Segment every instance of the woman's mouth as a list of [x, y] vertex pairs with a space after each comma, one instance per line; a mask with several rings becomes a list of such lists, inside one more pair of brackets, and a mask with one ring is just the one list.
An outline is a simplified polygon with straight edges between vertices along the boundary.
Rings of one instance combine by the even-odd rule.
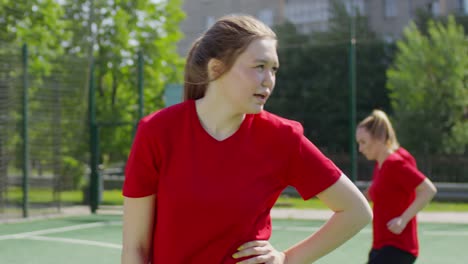
[[264, 104], [267, 100], [268, 96], [264, 94], [254, 94], [254, 96], [259, 102]]

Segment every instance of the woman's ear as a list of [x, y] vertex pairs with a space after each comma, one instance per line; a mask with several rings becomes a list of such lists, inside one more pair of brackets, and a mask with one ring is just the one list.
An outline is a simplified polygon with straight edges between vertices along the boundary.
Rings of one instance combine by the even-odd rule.
[[224, 63], [217, 59], [212, 58], [208, 63], [208, 75], [210, 80], [215, 80], [219, 78], [224, 72]]

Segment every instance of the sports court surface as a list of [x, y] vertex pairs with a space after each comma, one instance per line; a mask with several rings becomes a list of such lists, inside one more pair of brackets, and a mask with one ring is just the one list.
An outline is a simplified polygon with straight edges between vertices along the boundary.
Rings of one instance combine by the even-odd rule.
[[[57, 263], [78, 264], [93, 264], [120, 263], [121, 237], [121, 230], [122, 226], [120, 214], [99, 214], [95, 215], [70, 216], [51, 219], [41, 219], [29, 221], [13, 222], [0, 224], [0, 264], [53, 264]], [[424, 223], [419, 224], [421, 255], [416, 263], [425, 264], [468, 264], [468, 223]], [[287, 219], [273, 219], [273, 235], [271, 241], [278, 249], [283, 249], [307, 236], [323, 224], [323, 220]], [[371, 239], [371, 230], [369, 225], [344, 245], [316, 263], [326, 264], [343, 263], [365, 263]]]

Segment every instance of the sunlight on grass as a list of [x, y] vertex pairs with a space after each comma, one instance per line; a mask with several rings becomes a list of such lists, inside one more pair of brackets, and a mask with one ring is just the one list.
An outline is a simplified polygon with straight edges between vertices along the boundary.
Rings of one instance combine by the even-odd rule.
[[[78, 204], [83, 204], [84, 198], [83, 191], [79, 190], [73, 190], [58, 192], [54, 198], [54, 192], [49, 188], [34, 188], [29, 190], [29, 199], [28, 199], [30, 203], [50, 203], [58, 200], [63, 203]], [[123, 198], [120, 190], [107, 190], [109, 191], [104, 191], [101, 204], [106, 205], [123, 205]], [[6, 193], [6, 197], [10, 203], [14, 203], [21, 204], [23, 197], [21, 189], [22, 188], [17, 187], [9, 188]]]
[[102, 204], [107, 205], [123, 205], [123, 198], [122, 191], [120, 190], [108, 190], [104, 191]]

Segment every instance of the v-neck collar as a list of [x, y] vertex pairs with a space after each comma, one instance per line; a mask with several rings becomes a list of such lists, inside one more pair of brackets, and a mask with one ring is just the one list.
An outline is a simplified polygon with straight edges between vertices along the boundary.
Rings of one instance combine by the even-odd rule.
[[220, 144], [234, 140], [241, 135], [246, 128], [250, 122], [253, 115], [247, 113], [244, 119], [240, 125], [234, 133], [228, 137], [222, 140], [219, 140], [214, 137], [205, 129], [201, 123], [201, 121], [197, 113], [195, 100], [190, 100], [189, 104], [190, 110], [195, 127], [195, 129], [199, 130], [200, 134], [204, 136], [202, 137], [208, 138], [209, 141]]

